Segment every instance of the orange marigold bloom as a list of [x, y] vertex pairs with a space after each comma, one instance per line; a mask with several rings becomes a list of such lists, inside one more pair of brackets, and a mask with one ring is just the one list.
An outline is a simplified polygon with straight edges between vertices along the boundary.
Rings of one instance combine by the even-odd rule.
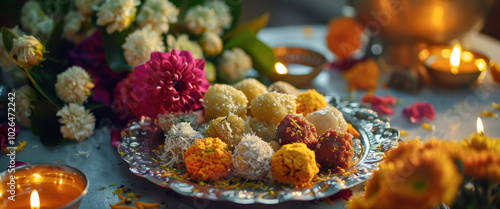
[[280, 182], [294, 184], [297, 186], [304, 186], [310, 183], [313, 178], [319, 171], [315, 158], [315, 153], [311, 150], [303, 143], [295, 143], [291, 144], [287, 144], [283, 146], [272, 156], [271, 161], [271, 166], [272, 176]]
[[349, 84], [348, 89], [351, 90], [371, 90], [376, 89], [378, 83], [380, 72], [378, 65], [376, 61], [372, 59], [365, 60], [367, 61], [360, 62], [353, 66], [353, 68], [343, 73]]
[[328, 26], [327, 43], [328, 48], [336, 55], [339, 60], [345, 60], [351, 57], [353, 53], [357, 50], [362, 46], [362, 42], [361, 38], [363, 34], [364, 28], [359, 22], [352, 18], [348, 17], [344, 17], [340, 18], [337, 18], [330, 21]]
[[225, 143], [218, 138], [212, 138], [208, 137], [203, 140], [201, 139], [196, 139], [196, 142], [188, 148], [188, 149], [185, 153], [185, 163], [187, 171], [189, 172], [194, 180], [205, 181], [217, 180], [226, 176], [230, 170], [232, 153], [228, 148], [226, 143]]
[[296, 101], [297, 108], [296, 111], [298, 113], [302, 113], [304, 116], [310, 113], [321, 109], [327, 106], [327, 103], [323, 95], [319, 93], [315, 90], [313, 89], [309, 89], [309, 90], [305, 92], [298, 95]]

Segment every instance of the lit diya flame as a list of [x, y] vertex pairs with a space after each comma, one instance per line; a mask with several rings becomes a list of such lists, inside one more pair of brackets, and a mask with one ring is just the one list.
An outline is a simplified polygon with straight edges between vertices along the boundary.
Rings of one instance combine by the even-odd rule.
[[483, 59], [479, 59], [475, 60], [475, 65], [478, 67], [479, 71], [482, 71], [486, 70], [487, 66], [486, 61]]
[[461, 55], [462, 51], [461, 46], [458, 42], [454, 47], [451, 54], [450, 59], [450, 63], [451, 71], [453, 74], [457, 74], [460, 65]]
[[40, 209], [40, 201], [39, 196], [37, 190], [33, 190], [31, 194], [30, 201], [30, 208], [33, 209]]
[[287, 74], [288, 71], [286, 67], [283, 63], [279, 62], [276, 62], [275, 67], [276, 72], [279, 74]]
[[477, 133], [481, 136], [485, 135], [484, 134], [484, 129], [482, 121], [479, 116], [477, 119]]

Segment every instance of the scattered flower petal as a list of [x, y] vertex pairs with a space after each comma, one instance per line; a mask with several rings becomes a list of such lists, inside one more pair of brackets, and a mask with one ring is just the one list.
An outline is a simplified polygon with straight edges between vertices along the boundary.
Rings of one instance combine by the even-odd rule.
[[121, 130], [112, 128], [110, 128], [111, 142], [114, 147], [118, 148], [118, 146], [122, 141], [121, 134]]
[[483, 110], [482, 114], [485, 116], [489, 117], [493, 117], [493, 118], [497, 119], [499, 118], [497, 113], [495, 113], [485, 110]]
[[395, 110], [391, 108], [397, 103], [397, 98], [390, 95], [388, 95], [385, 97], [375, 95], [371, 92], [366, 93], [361, 99], [363, 103], [370, 103], [373, 110], [382, 115], [389, 115], [394, 114]]
[[422, 129], [423, 128], [430, 131], [434, 131], [435, 129], [435, 125], [430, 125], [426, 123], [423, 123], [422, 125]]
[[492, 107], [495, 109], [500, 109], [500, 104], [498, 104], [494, 102], [492, 102]]
[[432, 104], [427, 102], [417, 102], [412, 105], [403, 109], [403, 114], [410, 118], [409, 119], [412, 123], [416, 123], [420, 122], [423, 118], [428, 118], [430, 122], [431, 121], [433, 120], [435, 116], [435, 112], [434, 108]]
[[400, 134], [401, 136], [408, 135], [409, 135], [409, 132], [408, 132], [404, 130], [400, 130]]

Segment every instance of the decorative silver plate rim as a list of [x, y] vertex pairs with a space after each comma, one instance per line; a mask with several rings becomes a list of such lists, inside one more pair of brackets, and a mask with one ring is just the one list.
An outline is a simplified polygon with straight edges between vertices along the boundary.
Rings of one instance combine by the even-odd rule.
[[354, 167], [358, 171], [346, 176], [342, 175], [334, 176], [327, 180], [320, 182], [309, 187], [298, 188], [284, 187], [273, 187], [274, 194], [262, 189], [227, 189], [202, 186], [194, 182], [170, 177], [162, 177], [161, 173], [163, 169], [157, 162], [153, 161], [150, 148], [152, 139], [160, 137], [158, 133], [161, 129], [155, 121], [147, 117], [142, 117], [137, 120], [131, 121], [122, 132], [122, 142], [117, 149], [123, 159], [129, 164], [131, 172], [163, 187], [169, 188], [182, 195], [221, 201], [229, 201], [244, 204], [258, 203], [267, 204], [276, 204], [282, 202], [294, 200], [310, 200], [328, 197], [340, 191], [357, 185], [369, 179], [378, 166], [384, 156], [384, 152], [390, 148], [396, 146], [400, 135], [398, 130], [391, 128], [388, 120], [378, 116], [376, 112], [357, 103], [334, 96], [326, 96], [330, 104], [342, 112], [346, 121], [352, 124], [360, 133], [360, 141], [363, 147], [361, 157]]

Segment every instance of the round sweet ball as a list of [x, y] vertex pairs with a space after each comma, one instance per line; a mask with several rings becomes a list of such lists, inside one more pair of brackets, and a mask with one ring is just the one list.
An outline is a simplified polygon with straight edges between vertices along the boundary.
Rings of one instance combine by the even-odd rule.
[[310, 184], [315, 175], [320, 171], [316, 163], [314, 151], [310, 150], [305, 144], [301, 143], [294, 143], [292, 144], [288, 144], [283, 146], [275, 153], [271, 159], [271, 172], [273, 177], [280, 182], [284, 183], [293, 184], [297, 186], [306, 186]]
[[274, 153], [274, 151], [269, 144], [265, 142], [255, 135], [248, 134], [243, 137], [240, 143], [236, 146], [232, 159], [233, 171], [234, 175], [252, 180], [261, 180], [267, 176], [271, 169], [270, 160]]
[[344, 118], [342, 113], [336, 108], [330, 106], [311, 113], [306, 116], [307, 121], [311, 122], [315, 127], [318, 134], [319, 135], [323, 134], [323, 133], [329, 129], [331, 129], [337, 131], [346, 131], [348, 126], [348, 125]]
[[259, 120], [253, 117], [249, 117], [248, 119], [248, 123], [254, 133], [258, 136], [263, 140], [267, 142], [278, 141], [276, 134], [277, 125], [272, 124], [268, 124], [267, 122]]
[[295, 114], [296, 108], [295, 97], [291, 95], [284, 94], [273, 92], [268, 92], [270, 93], [265, 93], [258, 96], [251, 101], [251, 106], [250, 108], [253, 116], [258, 119], [266, 122], [270, 124], [278, 125], [285, 116], [289, 114]]
[[281, 147], [279, 143], [275, 141], [270, 141], [269, 144], [274, 151], [275, 152], [277, 152]]
[[352, 141], [353, 136], [347, 132], [337, 131], [329, 129], [319, 137], [318, 142], [316, 146], [315, 152], [316, 156], [316, 160], [320, 165], [322, 169], [330, 169], [334, 171], [338, 171], [341, 169], [347, 169], [353, 166], [353, 155], [354, 157], [353, 139]]
[[300, 94], [301, 92], [294, 86], [289, 83], [282, 81], [276, 81], [269, 86], [268, 91], [271, 92], [275, 92], [279, 93], [290, 94], [296, 96]]
[[231, 86], [224, 84], [215, 84], [210, 86], [205, 94], [203, 99], [204, 103], [203, 105], [205, 113], [205, 120], [209, 120], [214, 119], [220, 117], [224, 117], [229, 115], [230, 112], [241, 117], [245, 118], [247, 109], [247, 105], [248, 101], [245, 95], [242, 91], [236, 89]]
[[328, 105], [323, 95], [319, 93], [315, 90], [314, 89], [310, 89], [305, 92], [298, 95], [296, 100], [297, 108], [297, 113], [301, 113], [304, 115], [306, 115], [310, 113], [321, 109], [325, 107]]
[[172, 126], [169, 131], [165, 132], [165, 140], [164, 153], [159, 158], [164, 162], [163, 164], [168, 167], [178, 165], [176, 164], [184, 162], [184, 154], [187, 149], [198, 139], [202, 139], [204, 138], [201, 133], [193, 129], [189, 123], [185, 122], [181, 122]]
[[234, 150], [234, 148], [242, 139], [244, 134], [248, 134], [252, 132], [251, 128], [245, 120], [238, 116], [231, 113], [229, 116], [217, 118], [211, 121], [206, 131], [206, 135], [209, 137], [216, 137], [220, 139], [227, 144], [230, 150]]
[[239, 82], [234, 85], [234, 88], [239, 90], [243, 92], [246, 96], [249, 102], [254, 98], [259, 95], [268, 92], [266, 86], [257, 80], [253, 78], [248, 78]]
[[298, 142], [306, 144], [309, 149], [314, 150], [317, 142], [317, 135], [316, 130], [313, 124], [307, 121], [304, 116], [300, 115], [289, 114], [281, 121], [277, 128], [276, 132], [278, 139], [279, 144], [282, 145], [296, 143]]
[[232, 152], [228, 151], [226, 143], [217, 138], [208, 137], [202, 140], [198, 139], [197, 138], [195, 143], [189, 147], [185, 153], [185, 165], [188, 172], [191, 176], [193, 180], [204, 181], [210, 181], [217, 180], [226, 176], [229, 172], [231, 165]]

